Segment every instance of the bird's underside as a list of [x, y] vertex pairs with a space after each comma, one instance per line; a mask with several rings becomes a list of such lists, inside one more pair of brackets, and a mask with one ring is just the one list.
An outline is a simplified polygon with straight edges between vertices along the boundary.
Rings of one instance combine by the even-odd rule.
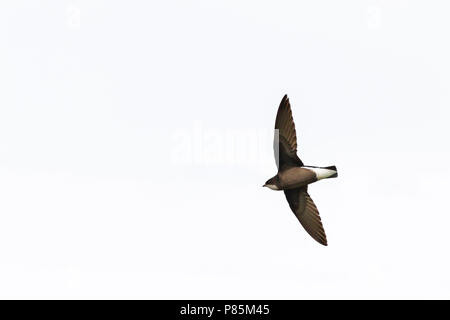
[[303, 163], [297, 155], [297, 142], [295, 126], [288, 97], [285, 95], [281, 102], [276, 116], [274, 146], [275, 157], [278, 169], [278, 175], [281, 181], [284, 177], [286, 183], [290, 183], [288, 188], [283, 188], [287, 200], [291, 209], [303, 227], [313, 239], [323, 245], [327, 245], [327, 239], [318, 210], [307, 191], [307, 184], [318, 180], [306, 173], [302, 174], [300, 181], [298, 177], [294, 177], [289, 172], [299, 172], [300, 168], [304, 166]]

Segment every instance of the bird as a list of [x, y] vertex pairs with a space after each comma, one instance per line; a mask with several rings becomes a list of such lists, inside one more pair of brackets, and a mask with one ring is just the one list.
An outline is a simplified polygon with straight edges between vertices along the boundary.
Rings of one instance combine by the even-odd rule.
[[308, 192], [308, 186], [317, 181], [330, 178], [336, 178], [338, 175], [336, 166], [321, 167], [304, 165], [302, 161], [297, 154], [297, 141], [295, 125], [292, 114], [290, 102], [288, 96], [284, 95], [278, 109], [275, 122], [274, 147], [275, 160], [278, 170], [277, 174], [268, 180], [263, 186], [273, 190], [279, 191], [283, 190], [290, 208], [308, 234], [321, 245], [328, 246], [327, 239], [317, 207]]

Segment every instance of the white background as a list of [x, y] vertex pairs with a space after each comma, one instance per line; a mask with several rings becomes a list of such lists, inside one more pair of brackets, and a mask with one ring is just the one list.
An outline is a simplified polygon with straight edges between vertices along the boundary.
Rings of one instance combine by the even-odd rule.
[[[449, 126], [450, 86], [449, 6], [446, 1], [131, 1], [1, 1], [0, 9], [0, 298], [401, 298], [450, 298]], [[340, 178], [317, 182], [309, 191], [319, 208], [330, 246], [322, 247], [306, 234], [288, 207], [283, 194], [260, 186], [277, 172], [272, 152], [272, 131], [278, 104], [284, 94], [289, 93], [298, 134], [299, 154], [307, 165], [337, 165]], [[238, 136], [238, 142], [227, 144], [228, 135]]]

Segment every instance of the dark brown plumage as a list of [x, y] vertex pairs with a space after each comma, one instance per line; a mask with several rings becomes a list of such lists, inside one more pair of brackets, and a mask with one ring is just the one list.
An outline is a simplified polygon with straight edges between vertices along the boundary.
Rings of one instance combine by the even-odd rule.
[[300, 188], [284, 190], [285, 195], [291, 209], [301, 224], [311, 237], [321, 244], [327, 246], [327, 240], [326, 236], [321, 220], [318, 210], [310, 196], [307, 191], [307, 186], [300, 187]]
[[337, 177], [337, 171], [335, 166], [325, 167], [319, 167], [305, 166], [297, 154], [297, 142], [296, 131], [289, 100], [286, 94], [282, 100], [278, 109], [275, 125], [274, 149], [276, 162], [278, 169], [277, 175], [267, 181], [265, 186], [275, 190], [283, 190], [290, 207], [293, 212], [303, 227], [313, 239], [323, 245], [327, 246], [327, 239], [318, 210], [316, 206], [308, 193], [308, 185], [321, 179]]
[[276, 118], [275, 125], [274, 151], [278, 169], [282, 170], [289, 167], [296, 166], [303, 166], [303, 163], [297, 155], [297, 143], [296, 132], [288, 97], [285, 95], [282, 100], [279, 107]]

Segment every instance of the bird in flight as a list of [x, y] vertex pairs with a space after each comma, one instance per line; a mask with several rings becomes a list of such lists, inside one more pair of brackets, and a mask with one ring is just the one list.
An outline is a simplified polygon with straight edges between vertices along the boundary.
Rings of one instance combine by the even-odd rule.
[[278, 169], [278, 173], [267, 181], [263, 186], [275, 190], [283, 190], [290, 207], [293, 212], [301, 224], [311, 237], [322, 245], [327, 245], [327, 239], [318, 210], [316, 206], [308, 193], [308, 185], [317, 181], [328, 178], [334, 178], [338, 176], [336, 166], [331, 166], [325, 167], [305, 166], [297, 154], [297, 142], [295, 126], [290, 105], [289, 99], [286, 94], [282, 100], [278, 109], [275, 124], [274, 148], [275, 158]]

